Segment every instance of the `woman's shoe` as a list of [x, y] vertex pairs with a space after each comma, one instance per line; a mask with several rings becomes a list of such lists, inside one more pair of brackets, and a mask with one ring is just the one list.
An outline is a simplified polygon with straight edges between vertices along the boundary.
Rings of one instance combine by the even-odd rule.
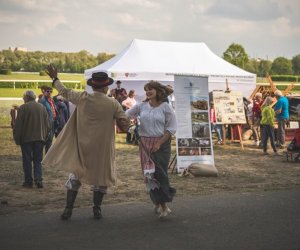
[[161, 209], [159, 205], [155, 205], [154, 208], [154, 213], [156, 214], [160, 214]]
[[171, 211], [166, 205], [165, 207], [161, 207], [161, 211], [159, 217], [160, 218], [162, 218], [168, 216], [171, 212]]

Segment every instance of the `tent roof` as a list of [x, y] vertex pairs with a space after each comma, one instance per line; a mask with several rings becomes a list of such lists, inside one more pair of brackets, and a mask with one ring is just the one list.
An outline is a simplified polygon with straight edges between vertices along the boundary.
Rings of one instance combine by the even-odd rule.
[[152, 75], [163, 76], [178, 74], [197, 75], [220, 76], [233, 76], [254, 77], [255, 75], [239, 68], [227, 62], [215, 54], [207, 47], [205, 43], [165, 42], [167, 41], [154, 41], [134, 39], [124, 50], [114, 57], [104, 63], [85, 71], [85, 78], [87, 79], [91, 78], [92, 73], [99, 71], [105, 71], [112, 74], [113, 77], [118, 78], [122, 78], [126, 77], [130, 80], [149, 80], [157, 78]]

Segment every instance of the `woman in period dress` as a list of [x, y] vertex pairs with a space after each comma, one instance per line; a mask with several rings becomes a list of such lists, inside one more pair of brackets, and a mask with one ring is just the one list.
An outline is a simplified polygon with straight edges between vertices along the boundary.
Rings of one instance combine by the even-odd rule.
[[166, 204], [167, 202], [171, 202], [176, 192], [176, 190], [170, 186], [167, 170], [171, 154], [171, 137], [176, 133], [177, 125], [175, 114], [172, 108], [166, 101], [168, 95], [172, 93], [171, 89], [155, 81], [151, 81], [144, 86], [146, 94], [146, 99], [145, 101], [134, 106], [130, 109], [126, 111], [126, 115], [131, 119], [139, 116], [140, 122], [139, 132], [140, 140], [140, 145], [139, 143], [141, 165], [146, 186], [146, 187], [150, 194], [150, 197], [155, 206], [155, 212], [161, 217], [167, 216], [171, 211]]

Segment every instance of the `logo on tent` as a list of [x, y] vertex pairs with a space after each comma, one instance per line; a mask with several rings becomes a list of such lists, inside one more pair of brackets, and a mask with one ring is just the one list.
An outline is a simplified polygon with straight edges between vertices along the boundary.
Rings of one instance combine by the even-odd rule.
[[136, 77], [137, 75], [137, 73], [125, 73], [125, 77], [127, 78], [128, 77]]

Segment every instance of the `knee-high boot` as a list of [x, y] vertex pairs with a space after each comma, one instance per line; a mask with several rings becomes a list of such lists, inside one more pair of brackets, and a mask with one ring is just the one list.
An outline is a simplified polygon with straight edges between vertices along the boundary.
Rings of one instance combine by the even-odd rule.
[[67, 191], [67, 197], [66, 202], [67, 204], [62, 215], [61, 214], [61, 219], [64, 220], [66, 220], [70, 218], [71, 217], [74, 204], [78, 191], [68, 190]]
[[102, 218], [101, 210], [100, 206], [101, 206], [104, 194], [105, 193], [103, 193], [99, 191], [94, 191], [93, 194], [93, 200], [94, 204], [93, 209], [94, 217], [95, 219], [99, 219]]

